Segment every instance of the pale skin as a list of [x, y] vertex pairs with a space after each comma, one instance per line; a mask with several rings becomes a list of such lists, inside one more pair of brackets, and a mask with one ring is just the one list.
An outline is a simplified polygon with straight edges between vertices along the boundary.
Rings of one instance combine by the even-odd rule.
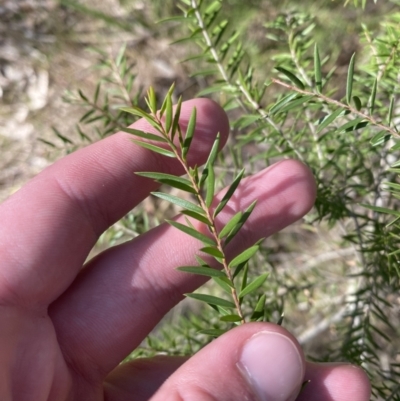
[[[364, 371], [349, 365], [318, 365], [305, 362], [300, 346], [284, 328], [268, 323], [245, 324], [225, 334], [192, 357], [172, 358], [164, 357], [118, 365], [137, 346], [168, 311], [182, 299], [184, 293], [192, 292], [204, 282], [200, 277], [175, 271], [177, 266], [194, 264], [194, 255], [200, 245], [196, 240], [168, 225], [164, 224], [133, 240], [108, 250], [84, 265], [86, 258], [101, 233], [144, 199], [156, 186], [153, 181], [133, 175], [134, 171], [157, 171], [178, 174], [183, 171], [176, 161], [152, 153], [135, 145], [128, 134], [119, 133], [70, 155], [50, 166], [4, 202], [0, 208], [0, 253], [2, 260], [0, 267], [0, 399], [6, 401], [122, 401], [205, 400], [257, 400], [257, 394], [238, 368], [238, 359], [242, 349], [251, 336], [260, 332], [273, 332], [293, 343], [299, 356], [298, 381], [312, 379], [297, 401], [368, 401], [370, 394], [370, 385]], [[247, 207], [254, 199], [258, 199], [257, 207], [229, 250], [229, 258], [262, 237], [266, 237], [301, 218], [312, 207], [315, 196], [315, 182], [308, 168], [299, 162], [286, 160], [243, 180], [232, 201], [220, 216], [219, 224], [226, 223], [234, 213]], [[184, 128], [194, 105], [198, 111], [198, 123], [189, 159], [192, 165], [203, 163], [217, 132], [221, 132], [222, 142], [226, 141], [229, 129], [227, 117], [219, 106], [205, 98], [184, 102], [181, 123]], [[134, 128], [152, 131], [144, 121], [138, 121]]]

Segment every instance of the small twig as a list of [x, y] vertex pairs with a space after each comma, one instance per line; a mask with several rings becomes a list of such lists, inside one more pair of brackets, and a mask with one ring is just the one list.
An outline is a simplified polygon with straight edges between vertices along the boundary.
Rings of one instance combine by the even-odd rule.
[[326, 102], [337, 106], [350, 111], [350, 112], [363, 118], [368, 121], [373, 125], [389, 133], [398, 138], [400, 138], [400, 135], [395, 128], [392, 128], [377, 121], [373, 117], [362, 112], [351, 106], [336, 100], [330, 98], [322, 94], [316, 92], [304, 90], [297, 87], [289, 84], [278, 79], [273, 78], [272, 82], [296, 92], [309, 96], [313, 96], [322, 100]]

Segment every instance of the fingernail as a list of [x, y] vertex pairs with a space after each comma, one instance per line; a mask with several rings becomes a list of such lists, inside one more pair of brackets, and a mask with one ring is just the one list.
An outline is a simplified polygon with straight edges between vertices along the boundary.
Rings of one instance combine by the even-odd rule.
[[302, 384], [304, 373], [304, 369], [301, 356], [295, 344], [287, 337], [281, 334], [274, 332], [265, 331], [256, 334], [247, 341], [243, 348], [238, 366], [241, 373], [253, 391], [256, 397], [261, 401], [293, 401], [297, 396]]

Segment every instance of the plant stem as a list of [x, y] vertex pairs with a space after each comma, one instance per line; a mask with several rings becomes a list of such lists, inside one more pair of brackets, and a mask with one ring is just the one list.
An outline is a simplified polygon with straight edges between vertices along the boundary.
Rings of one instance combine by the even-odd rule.
[[[174, 143], [170, 139], [168, 134], [165, 130], [163, 123], [157, 115], [153, 115], [162, 129], [164, 138], [168, 141], [169, 146], [184, 169], [192, 185], [196, 192], [196, 195], [199, 205], [203, 210], [210, 223], [209, 227], [216, 244], [217, 249], [222, 253], [222, 266], [229, 280], [233, 284], [233, 276], [228, 264], [221, 239], [219, 238], [215, 220], [201, 193], [201, 190], [198, 184], [190, 172], [186, 159], [180, 153]], [[245, 324], [245, 319], [241, 307], [238, 295], [236, 289], [233, 285], [231, 288], [231, 293], [238, 315], [241, 320], [241, 324]]]
[[396, 129], [381, 123], [376, 120], [371, 116], [364, 113], [349, 105], [336, 100], [330, 98], [322, 94], [316, 92], [304, 90], [289, 84], [278, 79], [273, 78], [272, 81], [277, 84], [299, 93], [306, 95], [311, 95], [316, 97], [326, 102], [337, 106], [350, 111], [350, 112], [363, 118], [368, 121], [373, 125], [389, 133], [398, 138], [400, 138], [400, 134], [398, 133]]

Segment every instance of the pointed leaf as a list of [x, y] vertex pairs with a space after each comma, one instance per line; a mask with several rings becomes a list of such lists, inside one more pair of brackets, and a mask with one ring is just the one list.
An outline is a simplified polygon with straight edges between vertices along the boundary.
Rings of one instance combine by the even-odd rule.
[[134, 140], [131, 141], [133, 142], [139, 146], [143, 147], [152, 151], [163, 155], [169, 157], [174, 158], [176, 157], [174, 153], [170, 151], [148, 143], [146, 142], [145, 142]]
[[264, 312], [266, 300], [266, 295], [264, 294], [262, 295], [261, 295], [251, 316], [251, 320], [254, 321], [259, 319], [263, 317], [264, 316]]
[[394, 94], [391, 98], [390, 104], [389, 107], [389, 111], [387, 121], [389, 126], [390, 126], [392, 121], [394, 108], [395, 101], [395, 97]]
[[369, 102], [370, 115], [372, 115], [374, 111], [375, 103], [376, 98], [378, 81], [377, 78], [375, 78], [371, 94], [369, 101]]
[[199, 275], [210, 277], [226, 277], [226, 274], [222, 271], [221, 271], [211, 268], [199, 266], [184, 266], [176, 268], [179, 271]]
[[362, 103], [360, 98], [357, 96], [353, 96], [353, 101], [357, 110], [360, 111], [362, 107]]
[[231, 231], [226, 238], [224, 243], [224, 247], [233, 239], [240, 230], [250, 216], [256, 205], [257, 201], [253, 201], [253, 203], [246, 209], [241, 218], [239, 222]]
[[189, 293], [187, 294], [183, 294], [187, 297], [201, 301], [209, 304], [214, 305], [230, 308], [235, 308], [235, 304], [230, 301], [214, 296], [205, 294], [193, 293]]
[[325, 117], [317, 129], [317, 133], [321, 132], [322, 130], [328, 126], [341, 115], [344, 111], [344, 110], [339, 108], [331, 114]]
[[318, 92], [321, 92], [322, 88], [322, 79], [321, 64], [318, 46], [319, 45], [315, 44], [314, 51], [314, 66], [315, 80], [315, 84]]
[[166, 99], [166, 107], [165, 126], [165, 130], [168, 134], [169, 133], [173, 122], [173, 109], [171, 96], [168, 95]]
[[229, 267], [231, 268], [236, 266], [248, 260], [258, 251], [259, 247], [259, 245], [255, 245], [247, 249], [243, 252], [237, 256], [229, 263]]
[[284, 74], [294, 85], [303, 90], [305, 89], [305, 87], [301, 80], [291, 72], [281, 67], [275, 67], [275, 69]]
[[227, 322], [240, 322], [242, 320], [241, 317], [235, 314], [230, 314], [232, 315], [227, 315], [220, 317], [220, 321]]
[[214, 247], [205, 247], [199, 250], [201, 251], [215, 257], [222, 259], [224, 256], [224, 255], [218, 248]]
[[214, 337], [218, 337], [224, 334], [228, 330], [216, 329], [204, 329], [206, 330], [202, 330], [198, 331], [199, 334], [203, 334], [208, 335]]
[[349, 106], [351, 103], [352, 96], [353, 82], [354, 72], [355, 60], [355, 56], [356, 54], [354, 53], [351, 58], [348, 69], [347, 79], [346, 90], [346, 100]]
[[242, 212], [238, 212], [233, 216], [223, 228], [218, 235], [218, 238], [222, 238], [228, 235], [232, 230], [240, 221], [243, 215], [243, 213]]
[[273, 106], [271, 108], [269, 111], [270, 114], [273, 115], [280, 111], [283, 107], [298, 96], [297, 93], [292, 93], [284, 97], [280, 100]]
[[247, 295], [253, 292], [263, 285], [264, 281], [265, 282], [269, 275], [270, 274], [267, 273], [263, 274], [257, 278], [249, 284], [242, 290], [241, 291], [239, 295], [239, 298], [242, 298]]
[[361, 206], [379, 213], [388, 214], [396, 216], [396, 217], [400, 217], [400, 211], [398, 211], [382, 207], [375, 206], [371, 205], [364, 204], [360, 204]]
[[131, 114], [144, 118], [152, 118], [152, 116], [140, 108], [136, 106], [133, 106], [129, 107], [122, 107], [120, 110], [125, 112]]
[[201, 176], [199, 185], [202, 186], [207, 178], [208, 176], [209, 166], [213, 165], [216, 159], [218, 153], [220, 140], [220, 134], [218, 133], [215, 139], [206, 163]]
[[182, 96], [180, 96], [178, 100], [178, 102], [175, 109], [175, 112], [172, 125], [171, 133], [170, 135], [171, 141], [173, 141], [176, 133], [179, 128], [179, 122], [181, 109], [182, 101]]
[[148, 102], [149, 108], [153, 114], [156, 114], [157, 110], [157, 101], [155, 93], [153, 87], [150, 87], [148, 91]]
[[180, 213], [193, 218], [207, 225], [207, 226], [211, 226], [212, 224], [207, 218], [206, 216], [198, 214], [198, 213], [188, 210], [182, 210]]
[[167, 220], [168, 223], [178, 229], [195, 238], [201, 241], [206, 244], [208, 244], [214, 246], [216, 245], [213, 239], [199, 232], [192, 228], [180, 223], [173, 221]]
[[214, 212], [214, 217], [215, 217], [222, 211], [237, 188], [244, 174], [244, 169], [242, 169], [236, 177], [231, 185], [225, 194], [217, 207]]
[[370, 141], [371, 145], [373, 146], [377, 146], [385, 143], [389, 140], [390, 140], [392, 136], [391, 133], [388, 132], [384, 130], [383, 130], [374, 135], [374, 136]]
[[283, 113], [291, 110], [297, 107], [306, 103], [311, 100], [314, 96], [315, 95], [307, 95], [305, 96], [300, 96], [286, 105], [287, 106], [282, 107], [279, 111]]
[[232, 293], [232, 288], [233, 288], [232, 284], [228, 278], [229, 277], [213, 277], [213, 281], [221, 287], [226, 293], [231, 295]]
[[168, 174], [153, 172], [137, 172], [134, 174], [144, 177], [153, 179], [163, 184], [166, 184], [184, 191], [195, 194], [196, 190], [192, 187], [192, 183], [188, 180], [184, 178], [175, 176]]
[[197, 111], [196, 108], [193, 108], [189, 121], [186, 132], [185, 138], [183, 143], [182, 154], [183, 158], [186, 158], [186, 156], [188, 152], [194, 135], [196, 124]]
[[201, 215], [203, 214], [204, 216], [204, 212], [202, 208], [184, 199], [182, 199], [173, 195], [161, 192], [151, 192], [151, 194], [159, 198], [167, 201], [190, 211], [192, 211]]
[[[167, 101], [168, 99], [172, 99], [172, 95], [175, 88], [175, 83], [173, 83], [169, 89], [165, 97], [160, 110], [160, 118], [162, 118], [166, 110], [167, 106]], [[171, 104], [172, 106], [172, 102], [171, 100]], [[166, 130], [167, 132], [170, 130]]]
[[210, 208], [211, 205], [214, 198], [215, 184], [215, 175], [213, 166], [210, 164], [208, 167], [208, 174], [206, 182], [206, 197], [205, 201], [208, 208]]
[[140, 137], [148, 140], [161, 142], [166, 143], [167, 143], [167, 140], [161, 136], [146, 132], [130, 128], [121, 128], [121, 131]]
[[364, 120], [364, 118], [360, 117], [346, 123], [338, 128], [337, 132], [340, 132], [350, 130], [354, 130], [356, 126]]

